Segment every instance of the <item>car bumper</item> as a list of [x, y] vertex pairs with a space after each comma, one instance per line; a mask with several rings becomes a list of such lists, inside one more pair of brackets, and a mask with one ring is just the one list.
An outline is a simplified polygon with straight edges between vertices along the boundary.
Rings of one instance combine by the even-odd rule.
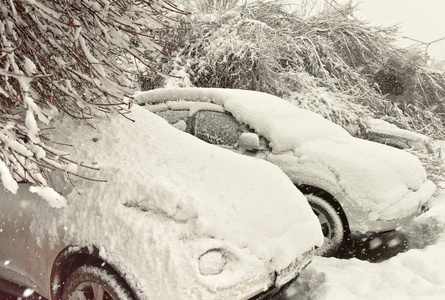
[[426, 202], [422, 205], [416, 208], [412, 213], [405, 216], [404, 217], [391, 220], [384, 220], [370, 221], [368, 220], [366, 224], [368, 228], [368, 233], [356, 232], [351, 232], [353, 239], [358, 239], [377, 233], [391, 231], [396, 229], [400, 226], [408, 222], [418, 216], [426, 212], [431, 208], [432, 204], [432, 199]]
[[304, 253], [287, 267], [272, 275], [275, 277], [274, 285], [268, 288], [267, 290], [260, 293], [249, 299], [251, 300], [271, 300], [276, 299], [282, 295], [298, 278], [300, 273], [304, 269], [309, 265], [312, 260], [313, 254], [313, 250]]
[[276, 299], [286, 292], [286, 291], [298, 278], [298, 276], [287, 282], [287, 283], [281, 287], [272, 286], [267, 290], [249, 299], [252, 300], [271, 300]]

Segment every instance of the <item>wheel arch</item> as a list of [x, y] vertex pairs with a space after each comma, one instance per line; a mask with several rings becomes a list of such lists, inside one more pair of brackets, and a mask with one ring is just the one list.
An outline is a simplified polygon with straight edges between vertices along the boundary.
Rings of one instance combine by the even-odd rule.
[[63, 287], [67, 279], [72, 272], [83, 265], [96, 265], [107, 269], [115, 275], [121, 283], [132, 295], [134, 300], [136, 298], [132, 289], [126, 281], [122, 277], [113, 265], [111, 265], [99, 256], [99, 250], [95, 247], [84, 247], [68, 246], [61, 251], [57, 256], [53, 264], [51, 272], [50, 282], [51, 298], [54, 299], [61, 299], [63, 291]]
[[325, 190], [311, 185], [301, 184], [295, 184], [296, 187], [304, 194], [312, 194], [317, 196], [323, 199], [329, 203], [337, 212], [337, 213], [340, 217], [343, 223], [344, 229], [349, 236], [349, 238], [351, 237], [351, 233], [347, 216], [342, 206], [334, 196]]

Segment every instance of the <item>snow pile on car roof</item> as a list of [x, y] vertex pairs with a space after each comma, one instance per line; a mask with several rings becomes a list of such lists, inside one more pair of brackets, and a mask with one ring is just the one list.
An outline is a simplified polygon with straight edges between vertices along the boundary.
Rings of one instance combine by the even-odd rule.
[[[147, 103], [158, 103], [163, 101], [183, 99], [187, 100], [206, 101], [216, 103], [221, 105], [235, 116], [238, 121], [250, 125], [259, 134], [267, 138], [271, 143], [274, 150], [279, 152], [292, 151], [308, 140], [315, 139], [324, 139], [329, 136], [334, 138], [339, 137], [350, 137], [349, 133], [339, 126], [332, 126], [333, 123], [325, 119], [320, 115], [307, 110], [301, 109], [280, 98], [269, 94], [252, 91], [231, 89], [203, 88], [175, 88], [170, 89], [161, 89], [144, 92], [138, 92], [135, 96], [136, 102], [140, 104]], [[293, 110], [297, 112], [296, 119], [294, 114], [288, 112]]]

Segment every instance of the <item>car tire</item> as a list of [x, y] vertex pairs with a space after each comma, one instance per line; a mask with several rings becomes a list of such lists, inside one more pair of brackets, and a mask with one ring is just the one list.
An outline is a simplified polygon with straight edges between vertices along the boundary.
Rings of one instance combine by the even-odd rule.
[[78, 300], [82, 299], [97, 300], [116, 300], [133, 299], [127, 287], [120, 278], [108, 269], [92, 265], [84, 265], [73, 271], [68, 277], [64, 286], [62, 296], [62, 300]]
[[326, 200], [314, 194], [307, 194], [306, 197], [314, 213], [318, 217], [325, 240], [322, 246], [316, 249], [315, 254], [321, 256], [329, 257], [338, 255], [339, 251], [343, 248], [347, 240], [347, 236], [345, 233], [345, 227], [339, 212]]

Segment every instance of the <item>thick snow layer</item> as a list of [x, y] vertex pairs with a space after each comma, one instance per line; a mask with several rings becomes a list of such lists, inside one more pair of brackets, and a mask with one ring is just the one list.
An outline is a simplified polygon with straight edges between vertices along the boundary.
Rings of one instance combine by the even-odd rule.
[[[87, 245], [102, 245], [101, 255], [111, 263], [115, 264], [132, 284], [137, 282], [136, 289], [143, 291], [152, 299], [193, 299], [206, 290], [211, 298], [233, 299], [249, 289], [243, 282], [265, 289], [264, 282], [269, 280], [269, 272], [287, 267], [298, 256], [323, 242], [319, 224], [303, 195], [298, 192], [278, 167], [259, 159], [245, 157], [207, 144], [170, 126], [162, 119], [136, 105], [129, 116], [135, 123], [121, 116], [113, 115], [89, 121], [90, 126], [83, 121], [66, 118], [55, 122], [50, 140], [65, 144], [76, 144], [75, 148], [66, 149], [73, 161], [82, 161], [83, 165], [100, 169], [100, 171], [79, 167], [79, 174], [96, 180], [85, 180], [73, 176], [74, 187], [70, 191], [53, 177], [53, 182], [60, 191], [67, 190], [65, 197], [51, 205], [56, 207], [66, 200], [66, 205], [58, 209], [52, 208], [43, 200], [24, 201], [21, 209], [32, 211], [31, 230], [40, 243], [47, 238], [55, 247], [62, 237], [66, 244]], [[203, 276], [198, 273], [198, 259], [206, 250], [220, 248], [228, 262], [223, 272], [214, 276]], [[233, 293], [224, 295], [224, 288], [231, 288]], [[8, 201], [14, 202], [14, 195], [7, 193]], [[27, 193], [19, 188], [18, 198]], [[46, 191], [34, 190], [39, 194]]]
[[[433, 196], [436, 186], [427, 179], [426, 173], [419, 159], [410, 153], [381, 144], [352, 137], [346, 130], [315, 113], [299, 108], [284, 100], [268, 94], [242, 90], [203, 88], [184, 88], [180, 89], [162, 89], [137, 93], [136, 98], [137, 103], [152, 102], [158, 103], [163, 101], [174, 110], [178, 104], [168, 100], [195, 100], [212, 102], [221, 105], [240, 122], [249, 125], [257, 133], [269, 139], [273, 154], [265, 158], [280, 166], [294, 182], [313, 185], [326, 190], [339, 200], [349, 218], [351, 230], [363, 233], [378, 228], [369, 228], [372, 224], [368, 222], [393, 220], [410, 216]], [[203, 104], [197, 103], [198, 109]]]

